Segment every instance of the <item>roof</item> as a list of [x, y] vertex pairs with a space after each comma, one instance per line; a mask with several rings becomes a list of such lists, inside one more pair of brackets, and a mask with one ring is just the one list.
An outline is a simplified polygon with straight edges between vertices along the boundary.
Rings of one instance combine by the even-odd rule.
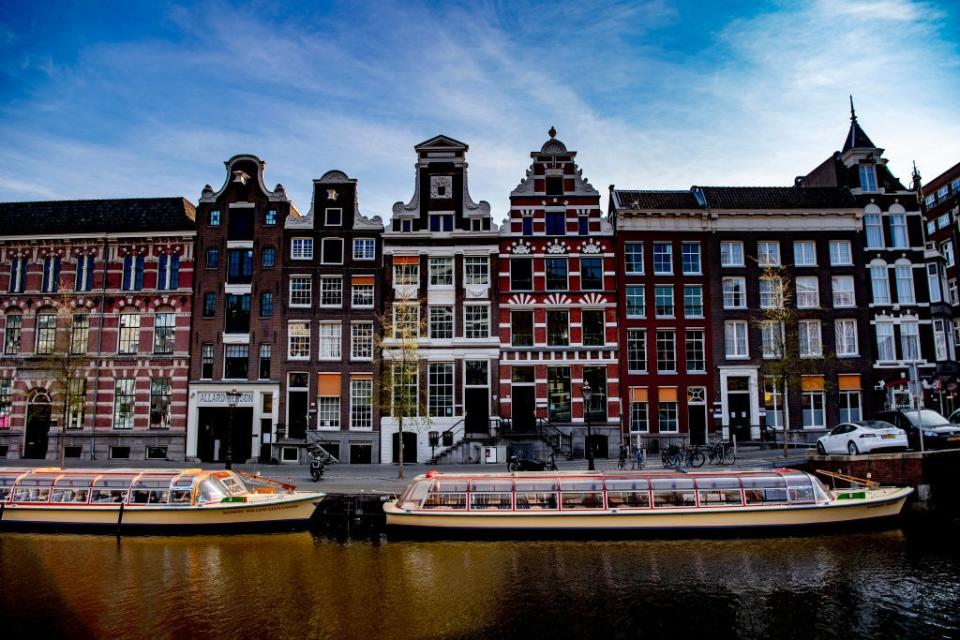
[[194, 231], [195, 206], [183, 197], [167, 198], [141, 198], [117, 199], [16, 202], [0, 203], [0, 228], [8, 235], [59, 235], [101, 233], [117, 233], [137, 231]]
[[853, 118], [843, 147], [841, 152], [845, 152], [855, 148], [865, 148], [872, 149], [877, 147], [869, 138], [860, 126], [856, 118]]
[[[681, 209], [685, 210], [706, 208], [717, 209], [811, 209], [856, 208], [855, 200], [847, 188], [829, 187], [694, 187], [686, 191], [616, 191], [617, 200], [622, 208], [659, 209]], [[706, 206], [702, 207], [698, 202], [697, 189], [702, 193]]]

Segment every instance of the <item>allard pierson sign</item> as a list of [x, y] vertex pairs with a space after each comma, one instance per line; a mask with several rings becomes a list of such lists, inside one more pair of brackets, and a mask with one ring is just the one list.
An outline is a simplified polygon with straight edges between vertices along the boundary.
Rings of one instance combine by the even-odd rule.
[[[226, 392], [198, 392], [198, 404], [204, 406], [229, 406], [228, 397]], [[238, 402], [238, 406], [243, 405], [252, 405], [254, 401], [254, 392], [243, 392]]]

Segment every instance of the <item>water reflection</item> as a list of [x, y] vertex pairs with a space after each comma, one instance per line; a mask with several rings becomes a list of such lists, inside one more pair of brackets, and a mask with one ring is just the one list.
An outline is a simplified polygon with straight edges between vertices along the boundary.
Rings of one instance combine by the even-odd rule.
[[143, 638], [198, 637], [300, 638], [682, 637], [705, 630], [713, 637], [955, 637], [960, 630], [955, 604], [960, 600], [960, 563], [954, 543], [956, 526], [944, 530], [900, 531], [801, 538], [600, 542], [337, 542], [307, 533], [233, 537], [137, 538], [11, 534], [0, 535], [0, 616], [14, 636]]

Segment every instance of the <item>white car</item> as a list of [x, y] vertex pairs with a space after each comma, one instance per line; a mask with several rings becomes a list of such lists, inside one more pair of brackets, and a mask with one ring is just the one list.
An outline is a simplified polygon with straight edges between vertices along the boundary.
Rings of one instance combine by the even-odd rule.
[[881, 450], [906, 450], [908, 446], [907, 435], [904, 431], [887, 422], [875, 420], [870, 421], [848, 422], [839, 424], [826, 435], [819, 438], [817, 442], [817, 451], [821, 454], [839, 453], [853, 455]]

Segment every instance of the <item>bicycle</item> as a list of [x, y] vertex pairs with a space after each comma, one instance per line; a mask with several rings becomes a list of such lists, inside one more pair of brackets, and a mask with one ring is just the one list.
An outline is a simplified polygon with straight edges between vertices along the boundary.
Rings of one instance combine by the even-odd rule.
[[617, 465], [619, 470], [625, 470], [627, 462], [628, 447], [621, 444], [619, 452], [618, 462]]
[[685, 449], [672, 445], [671, 447], [670, 466], [679, 471], [683, 467], [687, 467], [700, 468], [705, 462], [705, 456], [698, 446], [694, 445], [689, 446]]
[[645, 465], [645, 458], [643, 449], [636, 446], [634, 455], [631, 462], [631, 470], [643, 469]]
[[708, 456], [710, 464], [730, 465], [734, 464], [736, 460], [736, 453], [731, 443], [720, 440], [708, 448]]

